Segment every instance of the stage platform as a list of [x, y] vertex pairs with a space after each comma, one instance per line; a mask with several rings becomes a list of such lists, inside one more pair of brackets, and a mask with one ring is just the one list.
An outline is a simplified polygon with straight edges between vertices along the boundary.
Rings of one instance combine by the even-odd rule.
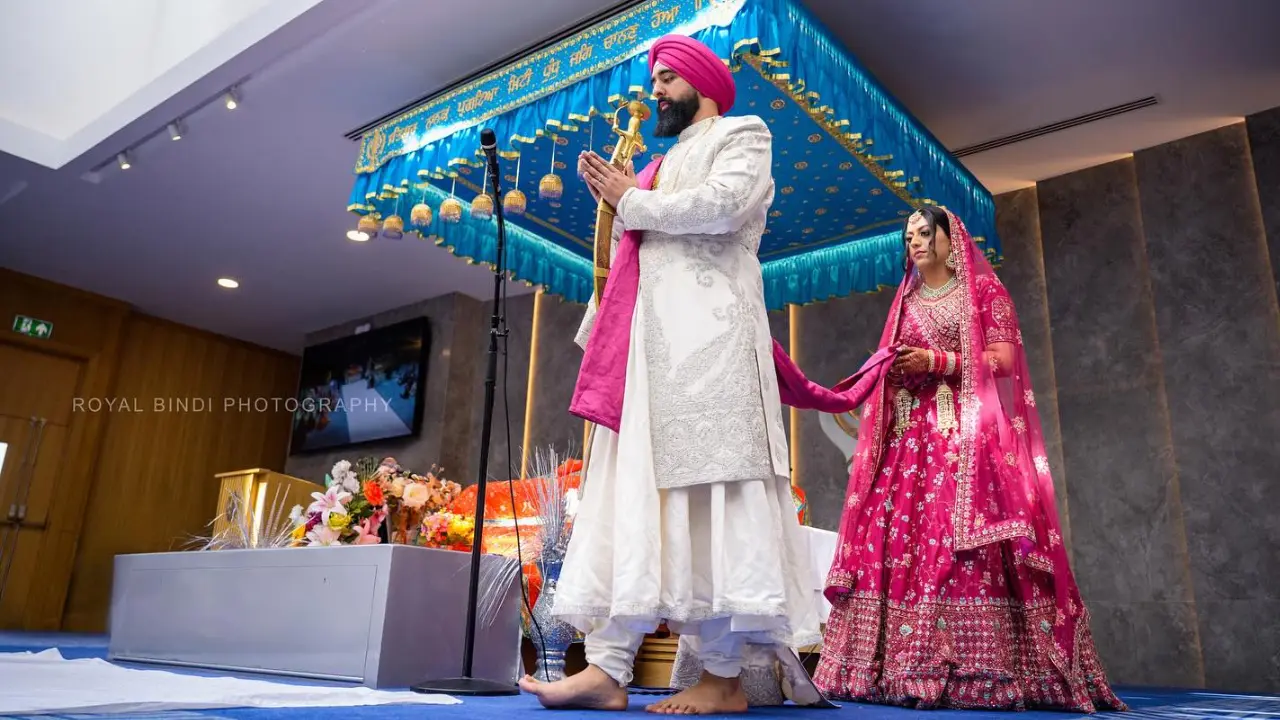
[[[0, 715], [2, 719], [39, 717], [45, 720], [95, 720], [103, 718], [118, 720], [417, 720], [426, 717], [442, 720], [507, 720], [516, 715], [571, 720], [598, 718], [621, 713], [562, 711], [551, 713], [542, 709], [530, 695], [507, 698], [462, 698], [461, 704], [442, 706], [384, 706], [335, 708], [225, 709], [98, 715]], [[1280, 716], [1280, 697], [1187, 691], [1138, 689], [1122, 689], [1119, 694], [1134, 708], [1130, 713], [1098, 715], [1133, 720], [1188, 718], [1200, 720], [1273, 719]], [[107, 640], [106, 636], [0, 633], [0, 653], [28, 652], [56, 648], [68, 659], [106, 657]], [[792, 720], [905, 720], [918, 712], [870, 705], [845, 704], [838, 710], [813, 710], [790, 707], [755, 709], [747, 716], [757, 718], [776, 717]], [[978, 720], [986, 718], [1012, 718], [1011, 713], [948, 710], [931, 712], [928, 717], [940, 720]], [[652, 696], [635, 695], [629, 715], [642, 718], [644, 706], [659, 699]], [[1060, 713], [1032, 712], [1016, 714], [1018, 720], [1061, 719], [1071, 716]], [[285, 684], [325, 686], [334, 684], [257, 677]], [[226, 673], [177, 670], [185, 674], [212, 676]], [[51, 701], [60, 689], [48, 688]], [[41, 691], [37, 688], [24, 688], [28, 694]], [[0, 677], [0, 694], [6, 692]], [[136, 666], [142, 669], [156, 669], [151, 666]]]

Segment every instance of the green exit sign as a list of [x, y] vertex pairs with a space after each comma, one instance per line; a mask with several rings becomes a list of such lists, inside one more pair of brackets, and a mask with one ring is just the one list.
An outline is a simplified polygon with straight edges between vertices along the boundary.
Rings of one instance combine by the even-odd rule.
[[16, 315], [12, 327], [13, 331], [26, 336], [45, 339], [51, 337], [53, 330], [53, 323], [21, 315]]

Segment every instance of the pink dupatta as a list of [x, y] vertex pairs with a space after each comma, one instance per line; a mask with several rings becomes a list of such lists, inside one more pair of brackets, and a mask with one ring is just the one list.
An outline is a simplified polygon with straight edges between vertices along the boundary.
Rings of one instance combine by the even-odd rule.
[[832, 414], [851, 412], [863, 405], [887, 374], [897, 353], [897, 346], [883, 347], [873, 354], [858, 372], [829, 389], [821, 386], [807, 379], [779, 343], [773, 340], [773, 355], [782, 403], [800, 409], [809, 409]]
[[[638, 294], [640, 231], [628, 230], [621, 235], [586, 347], [570, 406], [570, 412], [576, 416], [619, 433], [629, 352], [631, 326]], [[637, 176], [637, 188], [644, 191], [650, 190], [662, 162], [661, 157], [647, 165]]]

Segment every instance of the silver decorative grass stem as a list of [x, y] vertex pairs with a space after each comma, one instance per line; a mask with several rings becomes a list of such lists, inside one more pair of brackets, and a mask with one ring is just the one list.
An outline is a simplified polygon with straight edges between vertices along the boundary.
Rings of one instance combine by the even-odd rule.
[[272, 502], [259, 529], [259, 538], [253, 539], [252, 514], [247, 500], [238, 493], [232, 493], [225, 513], [220, 515], [206, 527], [213, 528], [219, 521], [230, 520], [229, 526], [220, 532], [205, 536], [192, 537], [186, 547], [199, 551], [239, 549], [258, 549], [287, 547], [291, 545], [293, 527], [286, 511], [287, 499], [282, 488], [276, 487]]

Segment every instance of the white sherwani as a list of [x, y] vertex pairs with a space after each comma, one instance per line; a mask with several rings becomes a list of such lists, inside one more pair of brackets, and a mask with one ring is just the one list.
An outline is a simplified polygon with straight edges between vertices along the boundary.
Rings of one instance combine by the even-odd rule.
[[[790, 476], [789, 459], [757, 252], [773, 198], [771, 134], [764, 122], [756, 117], [711, 118], [685, 130], [662, 162], [655, 192], [629, 191], [619, 203], [614, 239], [625, 229], [641, 230], [639, 304], [643, 306], [643, 324], [633, 326], [633, 333], [644, 332], [656, 480], [661, 489], [707, 483]], [[583, 348], [595, 316], [594, 298], [577, 339]]]
[[[687, 129], [666, 155], [653, 191], [629, 190], [619, 203], [614, 242], [624, 228], [642, 231], [638, 301], [632, 323], [620, 433], [597, 427], [592, 437], [582, 498], [559, 584], [553, 612], [588, 633], [587, 658], [623, 683], [630, 679], [629, 669], [620, 672], [619, 650], [636, 644], [663, 619], [684, 637], [699, 637], [702, 644], [724, 649], [728, 638], [798, 647], [820, 640], [814, 597], [817, 587], [791, 496], [788, 454], [757, 252], [773, 197], [771, 133], [757, 116], [707, 119]], [[584, 348], [595, 319], [595, 303], [590, 304], [577, 340]], [[725, 658], [712, 652], [704, 658], [712, 672]]]

